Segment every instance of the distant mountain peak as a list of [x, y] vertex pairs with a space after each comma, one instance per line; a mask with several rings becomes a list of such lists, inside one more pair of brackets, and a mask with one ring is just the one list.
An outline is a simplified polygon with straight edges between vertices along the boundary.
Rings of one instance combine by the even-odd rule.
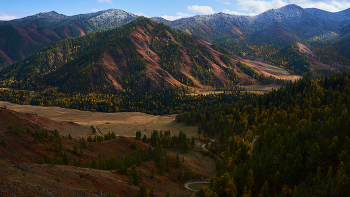
[[46, 17], [59, 16], [65, 16], [65, 15], [57, 13], [56, 11], [51, 11], [49, 12], [45, 12], [41, 13], [41, 12], [35, 15], [32, 16]]
[[281, 8], [288, 8], [299, 9], [303, 9], [303, 8], [295, 4], [291, 4], [287, 5]]
[[278, 12], [286, 14], [287, 13], [298, 13], [306, 11], [301, 7], [297, 5], [293, 4], [288, 4], [290, 5], [287, 5], [283, 7], [275, 9], [271, 9], [263, 13], [262, 14], [274, 12]]
[[103, 12], [102, 16], [103, 15], [109, 15], [107, 14], [116, 15], [128, 15], [132, 16], [137, 17], [137, 15], [130, 13], [120, 9], [109, 9], [101, 12]]

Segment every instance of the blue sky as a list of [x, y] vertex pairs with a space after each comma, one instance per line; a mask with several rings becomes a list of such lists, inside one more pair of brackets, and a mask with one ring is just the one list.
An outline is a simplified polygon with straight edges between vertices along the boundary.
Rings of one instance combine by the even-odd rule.
[[269, 9], [279, 8], [289, 4], [296, 4], [305, 8], [317, 8], [333, 12], [335, 12], [350, 8], [350, 4], [349, 0], [270, 0], [7, 0], [0, 3], [0, 20], [9, 20], [35, 14], [41, 12], [55, 11], [61, 14], [69, 15], [73, 15], [98, 11], [98, 10], [115, 9], [122, 9], [128, 12], [149, 17], [156, 16], [161, 16], [167, 19], [172, 20], [179, 18], [202, 14], [211, 14], [219, 12], [222, 12], [234, 14], [245, 14], [254, 15], [259, 14]]

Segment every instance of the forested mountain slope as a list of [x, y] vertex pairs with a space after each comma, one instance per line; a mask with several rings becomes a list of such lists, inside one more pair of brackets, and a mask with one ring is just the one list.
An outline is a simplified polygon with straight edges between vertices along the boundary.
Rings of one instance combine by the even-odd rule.
[[[327, 64], [329, 70], [331, 65], [338, 71], [343, 69], [337, 69], [337, 64], [348, 66], [350, 61], [338, 46], [337, 42], [344, 45], [346, 50], [349, 50], [346, 44], [346, 40], [342, 39], [349, 31], [347, 27], [350, 20], [349, 9], [336, 13], [311, 8], [305, 9], [295, 5], [289, 5], [281, 8], [269, 10], [256, 16], [234, 15], [219, 13], [211, 15], [202, 15], [171, 21], [158, 17], [151, 18], [157, 22], [162, 22], [169, 26], [195, 36], [208, 42], [228, 48], [233, 52], [241, 57], [252, 59], [258, 59], [265, 62], [273, 62], [268, 56], [272, 53], [276, 54], [284, 47], [299, 43], [303, 44], [317, 55], [310, 63], [318, 68], [324, 69], [320, 62]], [[72, 16], [67, 16], [53, 12], [41, 13], [23, 18], [9, 21], [0, 21], [0, 67], [21, 60], [42, 48], [65, 38], [81, 36], [91, 32], [112, 29], [134, 20], [137, 16], [119, 9], [112, 9], [93, 13], [83, 14]], [[283, 58], [275, 60], [281, 62]], [[265, 51], [259, 51], [260, 47]], [[281, 66], [279, 63], [274, 66]]]
[[35, 15], [9, 21], [0, 21], [0, 67], [7, 64], [22, 60], [42, 48], [65, 38], [82, 36], [90, 32], [112, 29], [125, 24], [131, 21], [137, 17], [136, 15], [117, 9], [111, 9], [92, 13], [69, 16], [63, 15], [53, 11], [52, 12], [40, 13]]
[[0, 72], [0, 77], [2, 81], [2, 86], [22, 89], [41, 90], [51, 87], [56, 87], [63, 92], [79, 91], [84, 92], [97, 92], [131, 90], [141, 91], [152, 91], [179, 88], [187, 86], [194, 86], [199, 88], [203, 86], [219, 86], [233, 88], [240, 83], [270, 83], [274, 81], [273, 77], [263, 75], [239, 60], [245, 61], [228, 52], [221, 47], [211, 45], [184, 33], [179, 32], [163, 24], [159, 24], [148, 19], [142, 17], [122, 27], [112, 30], [92, 33], [78, 38], [69, 38], [41, 50], [24, 60], [3, 68]]
[[[276, 195], [293, 196], [347, 196], [350, 192], [350, 158], [349, 154], [350, 142], [349, 134], [350, 102], [350, 73], [341, 73], [317, 80], [303, 79], [267, 94], [256, 97], [248, 101], [237, 102], [232, 104], [220, 104], [206, 108], [184, 113], [175, 117], [179, 121], [184, 121], [189, 123], [200, 124], [204, 134], [217, 137], [216, 141], [210, 144], [209, 149], [220, 156], [224, 161], [217, 160], [217, 167], [219, 171], [213, 191], [201, 191], [201, 197], [204, 193], [214, 192], [221, 196], [235, 195], [272, 196]], [[256, 140], [253, 150], [251, 144]]]
[[[282, 8], [269, 10], [256, 16], [233, 15], [222, 13], [218, 13], [211, 15], [200, 15], [192, 17], [179, 19], [174, 21], [168, 21], [159, 17], [152, 18], [153, 20], [164, 23], [174, 28], [196, 36], [207, 41], [227, 48], [236, 54], [247, 59], [259, 59], [265, 62], [274, 63], [275, 66], [282, 66], [282, 61], [292, 65], [292, 61], [286, 62], [286, 59], [281, 57], [278, 53], [283, 53], [283, 48], [291, 45], [302, 44], [314, 53], [313, 59], [308, 61], [312, 66], [318, 69], [332, 69], [338, 72], [342, 70], [336, 65], [350, 65], [350, 59], [341, 51], [349, 50], [346, 40], [342, 39], [349, 33], [348, 24], [350, 19], [348, 13], [350, 9], [335, 13], [325, 11], [311, 8], [305, 9], [295, 5], [288, 5]], [[317, 71], [313, 70], [309, 74], [310, 76]], [[299, 73], [298, 68], [294, 72]], [[343, 45], [341, 49], [337, 47]]]

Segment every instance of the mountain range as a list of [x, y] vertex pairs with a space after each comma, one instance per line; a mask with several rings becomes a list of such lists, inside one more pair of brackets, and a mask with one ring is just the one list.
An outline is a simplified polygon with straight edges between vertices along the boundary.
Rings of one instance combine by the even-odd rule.
[[[178, 30], [183, 31], [211, 43], [216, 43], [223, 46], [223, 42], [228, 39], [232, 40], [236, 44], [238, 43], [246, 45], [260, 45], [271, 44], [284, 46], [300, 42], [311, 41], [318, 37], [322, 37], [326, 39], [332, 39], [345, 37], [349, 34], [350, 18], [350, 9], [334, 13], [312, 8], [305, 9], [293, 4], [281, 8], [269, 10], [261, 14], [255, 16], [239, 15], [234, 15], [222, 13], [218, 13], [211, 15], [201, 15], [170, 21], [164, 19], [160, 17], [153, 17], [152, 20], [163, 23]], [[138, 16], [121, 10], [112, 9], [93, 13], [83, 14], [71, 16], [67, 16], [54, 12], [40, 13], [35, 15], [9, 21], [0, 21], [0, 36], [1, 40], [0, 51], [0, 65], [11, 63], [25, 58], [41, 48], [66, 38], [81, 36], [91, 32], [112, 29], [122, 25], [131, 21]]]
[[53, 11], [52, 12], [40, 13], [35, 15], [9, 21], [0, 21], [0, 36], [1, 40], [0, 51], [0, 65], [3, 64], [13, 63], [16, 61], [21, 60], [42, 48], [63, 39], [71, 37], [83, 36], [90, 32], [112, 29], [129, 22], [137, 17], [136, 15], [128, 13], [122, 10], [116, 10], [112, 9], [110, 10], [100, 11], [95, 13], [83, 14], [72, 16], [66, 16]]
[[64, 92], [80, 91], [87, 92], [97, 92], [133, 90], [139, 91], [144, 90], [153, 91], [186, 87], [233, 87], [243, 84], [263, 84], [270, 83], [277, 79], [288, 79], [268, 68], [263, 62], [284, 68], [292, 73], [317, 77], [331, 73], [349, 69], [350, 61], [350, 51], [348, 46], [350, 25], [349, 9], [336, 13], [315, 9], [304, 9], [295, 5], [289, 5], [278, 9], [274, 9], [255, 16], [240, 16], [221, 13], [197, 16], [171, 21], [156, 17], [148, 19], [120, 10], [109, 10], [72, 16], [67, 16], [53, 12], [41, 13], [23, 18], [9, 21], [0, 21], [0, 65], [14, 64], [4, 67], [0, 71], [2, 86], [38, 90], [55, 87]]
[[3, 86], [23, 89], [42, 90], [52, 87], [58, 88], [63, 92], [102, 92], [131, 90], [140, 91], [152, 91], [181, 88], [189, 86], [200, 88], [205, 86], [233, 88], [240, 84], [263, 83], [272, 83], [275, 78], [282, 78], [274, 72], [261, 66], [256, 62], [248, 61], [237, 56], [218, 46], [213, 45], [182, 32], [177, 31], [162, 23], [157, 23], [143, 16], [121, 27], [106, 31], [91, 33], [85, 36], [62, 40], [39, 51], [22, 61], [17, 62], [0, 70], [0, 77], [3, 81]]
[[330, 33], [339, 34], [342, 22], [348, 24], [350, 19], [348, 13], [350, 10], [345, 10], [337, 13], [333, 13], [317, 9], [304, 9], [296, 5], [292, 4], [278, 9], [272, 9], [256, 16], [234, 15], [222, 13], [219, 13], [211, 15], [201, 15], [172, 21], [168, 21], [162, 18], [153, 18], [153, 20], [164, 23], [172, 27], [189, 33], [211, 42], [215, 41], [218, 37], [227, 35], [241, 41], [266, 44], [275, 42], [285, 44], [289, 44], [302, 39], [311, 39], [315, 36], [322, 36]]

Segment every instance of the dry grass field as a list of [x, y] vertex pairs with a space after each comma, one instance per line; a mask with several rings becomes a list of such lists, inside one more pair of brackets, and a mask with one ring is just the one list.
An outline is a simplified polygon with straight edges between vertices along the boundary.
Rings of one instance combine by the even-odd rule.
[[33, 113], [39, 116], [48, 118], [54, 121], [61, 123], [60, 125], [47, 124], [48, 129], [58, 129], [62, 135], [68, 135], [69, 133], [74, 137], [85, 137], [93, 134], [90, 127], [92, 125], [96, 125], [100, 133], [114, 132], [118, 135], [123, 136], [135, 136], [136, 131], [141, 130], [142, 134], [146, 134], [148, 138], [153, 130], [170, 130], [173, 134], [177, 135], [180, 130], [186, 133], [188, 137], [195, 136], [198, 128], [193, 126], [188, 126], [183, 123], [178, 123], [174, 122], [176, 116], [157, 116], [136, 112], [127, 112], [111, 113], [95, 112], [83, 111], [58, 107], [47, 107], [16, 104], [4, 101], [0, 101], [0, 106], [6, 106], [6, 108], [19, 112], [28, 113]]
[[300, 75], [298, 75], [290, 73], [286, 70], [285, 69], [274, 66], [261, 62], [256, 61], [244, 60], [243, 63], [245, 63], [257, 70], [259, 73], [263, 73], [265, 76], [269, 76], [271, 75], [275, 77], [276, 78], [281, 79], [294, 81], [299, 79], [302, 78]]

